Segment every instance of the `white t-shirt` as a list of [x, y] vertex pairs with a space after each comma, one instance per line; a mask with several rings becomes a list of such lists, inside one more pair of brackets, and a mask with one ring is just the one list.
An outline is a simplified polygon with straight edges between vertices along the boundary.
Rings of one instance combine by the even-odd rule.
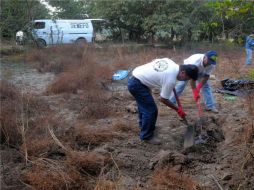
[[210, 75], [213, 71], [215, 69], [215, 65], [209, 65], [205, 67], [204, 68], [203, 61], [205, 54], [195, 54], [191, 56], [184, 60], [184, 64], [192, 64], [197, 66], [199, 71], [199, 74], [203, 74]]
[[143, 84], [150, 88], [159, 88], [161, 89], [160, 96], [163, 98], [168, 99], [168, 98], [173, 90], [177, 81], [177, 76], [179, 72], [179, 65], [167, 58], [163, 58], [161, 59], [156, 59], [151, 62], [138, 67], [134, 69], [132, 73], [134, 77], [140, 80], [142, 84]]
[[21, 37], [22, 38], [24, 36], [23, 31], [19, 31], [16, 33], [16, 37]]

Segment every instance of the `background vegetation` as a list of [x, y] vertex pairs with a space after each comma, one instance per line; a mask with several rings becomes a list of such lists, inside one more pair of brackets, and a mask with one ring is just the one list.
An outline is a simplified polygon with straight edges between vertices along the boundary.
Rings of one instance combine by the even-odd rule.
[[127, 40], [148, 42], [152, 41], [162, 41], [165, 43], [170, 43], [174, 41], [179, 41], [183, 42], [190, 41], [208, 41], [213, 42], [222, 39], [234, 39], [235, 42], [242, 44], [244, 40], [244, 36], [248, 34], [253, 30], [254, 22], [254, 2], [249, 0], [223, 0], [225, 1], [214, 0], [119, 0], [44, 0], [50, 5], [56, 9], [52, 14], [39, 0], [28, 1], [30, 0], [4, 0], [0, 2], [2, 8], [0, 25], [2, 30], [1, 34], [1, 38], [12, 39], [17, 31], [21, 29], [30, 21], [35, 19], [50, 18], [73, 19], [98, 18], [104, 18], [108, 20], [111, 28], [114, 28], [115, 37], [120, 39], [124, 33]]

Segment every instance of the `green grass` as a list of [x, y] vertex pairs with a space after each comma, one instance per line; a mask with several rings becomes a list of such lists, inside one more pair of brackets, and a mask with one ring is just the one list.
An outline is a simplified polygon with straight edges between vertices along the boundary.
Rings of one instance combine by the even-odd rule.
[[249, 78], [252, 80], [254, 80], [254, 69], [251, 69], [248, 75], [248, 79]]

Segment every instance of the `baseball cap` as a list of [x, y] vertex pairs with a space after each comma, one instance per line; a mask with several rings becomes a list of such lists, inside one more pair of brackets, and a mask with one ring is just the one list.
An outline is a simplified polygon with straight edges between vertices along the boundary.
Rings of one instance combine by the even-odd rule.
[[218, 56], [217, 52], [216, 52], [212, 50], [208, 51], [204, 54], [206, 55], [208, 59], [208, 63], [213, 65], [217, 65], [216, 64], [218, 58]]

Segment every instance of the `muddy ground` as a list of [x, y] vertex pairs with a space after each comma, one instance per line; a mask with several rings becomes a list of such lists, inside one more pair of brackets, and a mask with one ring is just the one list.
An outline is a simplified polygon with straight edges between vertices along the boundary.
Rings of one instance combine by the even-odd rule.
[[[158, 101], [159, 95], [157, 90], [153, 91], [154, 97], [158, 105], [159, 113], [156, 128], [156, 136], [162, 140], [162, 145], [153, 145], [144, 143], [139, 140], [138, 117], [135, 102], [127, 90], [126, 81], [107, 83], [108, 87], [106, 91], [112, 95], [110, 103], [115, 105], [113, 113], [106, 118], [93, 120], [86, 123], [86, 127], [94, 129], [101, 128], [105, 129], [109, 131], [114, 129], [114, 134], [113, 138], [97, 144], [84, 143], [76, 138], [75, 148], [80, 151], [89, 150], [103, 155], [110, 154], [114, 163], [112, 168], [106, 173], [106, 177], [114, 179], [117, 175], [117, 189], [169, 189], [167, 188], [156, 188], [156, 184], [152, 180], [162, 169], [169, 168], [181, 175], [189, 177], [197, 184], [196, 189], [205, 189], [209, 190], [224, 189], [254, 189], [254, 155], [253, 135], [250, 129], [253, 128], [253, 116], [248, 109], [254, 100], [249, 100], [245, 97], [232, 97], [227, 95], [214, 92], [215, 97], [218, 105], [219, 113], [216, 114], [203, 110], [202, 121], [202, 131], [204, 142], [196, 145], [188, 149], [183, 149], [183, 137], [186, 127], [173, 110], [167, 108]], [[78, 91], [77, 93], [52, 95], [43, 92], [34, 94], [49, 104], [51, 109], [56, 113], [56, 118], [61, 121], [63, 131], [58, 134], [72, 133], [75, 125], [80, 122], [79, 116], [85, 93], [84, 91]], [[27, 168], [24, 162], [23, 156], [18, 150], [1, 144], [1, 189], [33, 189], [33, 187], [23, 181], [21, 175]], [[200, 132], [200, 126], [198, 114], [198, 109], [191, 95], [190, 87], [188, 87], [180, 99], [187, 114], [187, 118], [192, 125], [196, 127], [196, 141]], [[58, 160], [62, 160], [63, 150], [56, 144], [54, 150], [50, 150], [50, 158]], [[220, 79], [215, 75], [210, 79], [214, 90], [220, 86]], [[68, 140], [59, 137], [65, 146], [68, 146]], [[26, 86], [33, 92], [32, 86]], [[69, 142], [71, 148], [73, 142]], [[117, 86], [120, 88], [111, 88]]]

